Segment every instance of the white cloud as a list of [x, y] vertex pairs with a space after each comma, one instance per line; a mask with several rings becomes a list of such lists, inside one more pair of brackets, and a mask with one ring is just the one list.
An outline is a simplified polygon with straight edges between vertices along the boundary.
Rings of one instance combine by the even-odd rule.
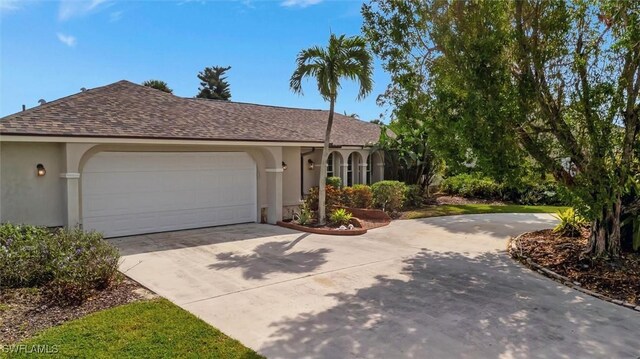
[[304, 8], [312, 5], [316, 5], [324, 0], [285, 0], [281, 2], [281, 6], [288, 7], [300, 7]]
[[113, 11], [115, 12], [111, 12], [109, 16], [109, 21], [111, 22], [115, 22], [119, 21], [122, 17], [123, 13], [123, 11]]
[[109, 0], [61, 0], [58, 13], [58, 19], [61, 21], [65, 21], [70, 19], [74, 17], [78, 17], [86, 15], [94, 11], [98, 10], [101, 4], [105, 3]]
[[57, 33], [57, 36], [59, 40], [60, 41], [64, 44], [70, 47], [75, 47], [77, 41], [75, 37], [70, 35], [66, 35], [61, 33]]
[[20, 9], [19, 0], [0, 0], [0, 13], [6, 13], [15, 11], [19, 9]]

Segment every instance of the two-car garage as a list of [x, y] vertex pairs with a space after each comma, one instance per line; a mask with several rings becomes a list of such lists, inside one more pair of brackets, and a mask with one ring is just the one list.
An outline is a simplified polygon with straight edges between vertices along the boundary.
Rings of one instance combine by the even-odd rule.
[[246, 152], [99, 152], [90, 158], [84, 166], [81, 176], [81, 208], [83, 229], [102, 231], [106, 237], [112, 237], [240, 223], [257, 221], [257, 175], [255, 161]]

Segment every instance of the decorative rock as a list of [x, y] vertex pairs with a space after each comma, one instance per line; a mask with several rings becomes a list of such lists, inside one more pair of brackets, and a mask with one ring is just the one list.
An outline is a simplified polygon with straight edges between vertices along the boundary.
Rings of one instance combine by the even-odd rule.
[[637, 311], [640, 311], [640, 306], [636, 306], [634, 309]]
[[610, 301], [612, 302], [612, 303], [620, 305], [623, 305], [623, 301], [615, 299], [614, 299]]
[[635, 306], [636, 305], [628, 302], [624, 302], [623, 305], [624, 306], [630, 308], [634, 308]]
[[576, 281], [574, 281], [573, 284], [577, 286], [581, 286], [581, 283]]

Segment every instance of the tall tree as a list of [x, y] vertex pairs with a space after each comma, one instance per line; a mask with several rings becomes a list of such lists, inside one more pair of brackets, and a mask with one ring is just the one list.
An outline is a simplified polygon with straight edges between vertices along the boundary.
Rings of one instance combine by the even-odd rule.
[[593, 0], [442, 1], [438, 0], [416, 1], [375, 0], [363, 6], [364, 31], [398, 87], [413, 86], [417, 78], [419, 90], [429, 101], [433, 101], [432, 143], [442, 149], [457, 146], [457, 153], [471, 153], [478, 164], [499, 174], [517, 173], [525, 159], [533, 159], [569, 190], [579, 211], [592, 221], [589, 253], [596, 256], [617, 256], [620, 252], [622, 236], [622, 219], [640, 186], [638, 179], [640, 116], [640, 1]]
[[327, 176], [327, 160], [329, 153], [330, 138], [334, 116], [335, 104], [341, 84], [343, 78], [354, 80], [359, 84], [358, 100], [364, 99], [371, 91], [373, 84], [372, 76], [373, 70], [372, 57], [363, 38], [356, 36], [352, 37], [338, 36], [331, 33], [327, 47], [315, 46], [301, 51], [298, 55], [296, 60], [297, 66], [290, 80], [290, 87], [294, 93], [302, 94], [302, 80], [306, 77], [314, 77], [317, 83], [318, 90], [323, 99], [329, 102], [329, 110], [321, 162], [320, 175], [318, 220], [321, 224], [325, 223], [325, 208], [326, 192], [324, 184]]
[[159, 80], [154, 80], [153, 79], [145, 81], [141, 84], [144, 86], [153, 88], [164, 92], [171, 93], [174, 91], [170, 88], [169, 88], [167, 83], [163, 81]]
[[198, 77], [200, 81], [199, 93], [195, 96], [198, 98], [203, 98], [221, 100], [228, 100], [231, 98], [230, 87], [225, 74], [231, 67], [212, 66], [214, 67], [206, 67], [203, 71], [199, 72]]

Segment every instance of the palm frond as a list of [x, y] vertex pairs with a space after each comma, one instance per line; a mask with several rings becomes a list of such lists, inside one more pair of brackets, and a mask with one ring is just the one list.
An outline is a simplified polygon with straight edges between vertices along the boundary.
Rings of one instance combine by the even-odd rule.
[[340, 79], [346, 78], [359, 82], [358, 100], [362, 99], [372, 91], [373, 84], [372, 77], [373, 70], [372, 57], [366, 46], [366, 41], [360, 36], [348, 37], [344, 35], [337, 36], [331, 33], [328, 46], [324, 48], [316, 46], [301, 51], [296, 59], [297, 67], [290, 80], [290, 87], [294, 92], [302, 94], [302, 79], [308, 76], [315, 77], [317, 82], [318, 91], [325, 100], [335, 99], [341, 86]]

